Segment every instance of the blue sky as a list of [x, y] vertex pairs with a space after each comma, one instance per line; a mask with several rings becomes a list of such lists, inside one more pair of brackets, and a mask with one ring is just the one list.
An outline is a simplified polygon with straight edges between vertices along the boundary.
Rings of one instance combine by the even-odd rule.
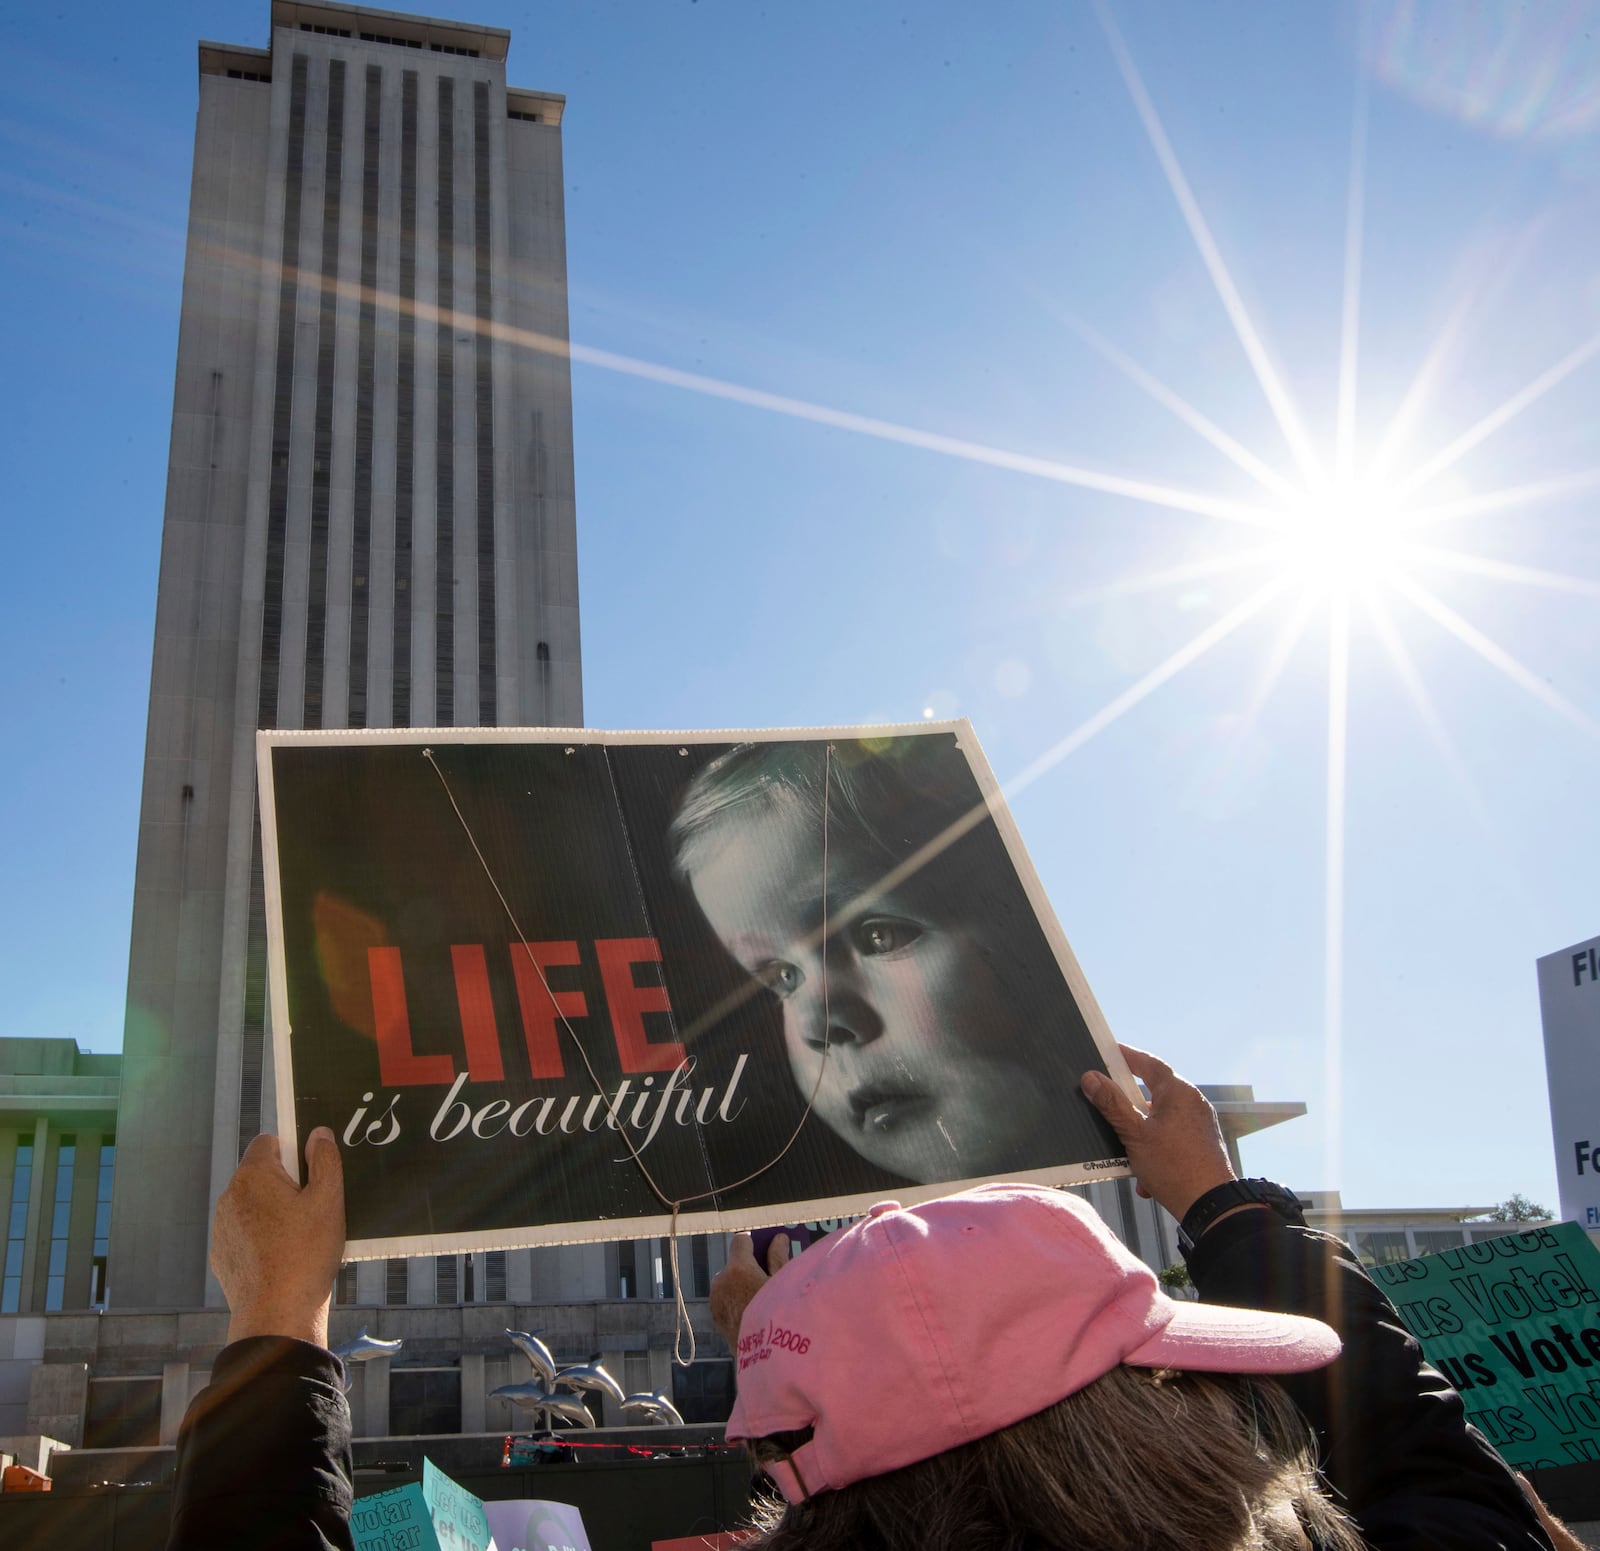
[[[968, 715], [1003, 782], [1018, 775], [1196, 640], [1213, 643], [1013, 797], [1020, 829], [1114, 1030], [1202, 1080], [1252, 1082], [1261, 1098], [1306, 1100], [1312, 1114], [1248, 1144], [1249, 1166], [1360, 1205], [1491, 1203], [1518, 1189], [1555, 1204], [1533, 959], [1600, 931], [1600, 523], [1595, 522], [1600, 329], [1600, 5], [1114, 5], [1111, 34], [1090, 3], [761, 5], [720, 0], [443, 6], [512, 30], [511, 82], [563, 93], [587, 720], [595, 727], [801, 725]], [[9, 729], [0, 775], [0, 1030], [118, 1048], [199, 39], [265, 44], [267, 0], [130, 8], [57, 1], [0, 17], [0, 284], [6, 302], [4, 651]], [[1434, 552], [1294, 547], [1325, 509], [1411, 516], [1428, 507], [1437, 519], [1408, 537]], [[1345, 741], [1338, 1011], [1328, 1011], [1330, 725]], [[1299, 504], [1295, 434], [1322, 469], [1366, 470], [1404, 408], [1387, 483]], [[1267, 512], [1279, 529], [1137, 501], [1081, 481], [1089, 470]], [[1210, 268], [1156, 149], [1163, 134], [1213, 248]], [[1231, 438], [1231, 458], [1172, 410], [1175, 398]], [[1347, 716], [1330, 718], [1330, 661], [1348, 661]], [[712, 380], [710, 393], [653, 378], [660, 366]], [[740, 400], [740, 389], [800, 402], [802, 414]], [[1495, 491], [1557, 485], [1474, 512]]]

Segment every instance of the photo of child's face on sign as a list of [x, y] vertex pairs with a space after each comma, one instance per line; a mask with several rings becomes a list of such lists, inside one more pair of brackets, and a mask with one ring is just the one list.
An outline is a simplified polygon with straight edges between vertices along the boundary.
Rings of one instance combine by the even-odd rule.
[[[1009, 938], [1018, 930], [984, 894], [983, 875], [995, 861], [963, 826], [978, 797], [963, 762], [930, 743], [901, 740], [880, 751], [769, 743], [744, 745], [718, 758], [691, 783], [674, 826], [677, 864], [724, 949], [779, 1002], [790, 1071], [816, 1116], [868, 1162], [919, 1184], [1012, 1171], [1049, 1162], [1057, 1124], [1038, 1079], [1048, 1069], [1059, 1032], [1032, 1016]], [[824, 854], [823, 801], [830, 821]]]
[[675, 735], [485, 731], [262, 735], [263, 838], [269, 873], [275, 1059], [283, 1133], [329, 1124], [343, 1139], [356, 1255], [616, 1238], [664, 1231], [676, 1202], [685, 1232], [848, 1215], [891, 1193], [907, 1200], [998, 1175], [1066, 1183], [1120, 1172], [1117, 1142], [1077, 1089], [1089, 1066], [1124, 1077], [1114, 1046], [1028, 863], [969, 727], [862, 729], [801, 735]]

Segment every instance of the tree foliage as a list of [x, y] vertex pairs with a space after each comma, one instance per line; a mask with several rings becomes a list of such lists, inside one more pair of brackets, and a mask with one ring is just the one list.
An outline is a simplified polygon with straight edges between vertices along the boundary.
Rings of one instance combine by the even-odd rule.
[[1553, 1215], [1547, 1207], [1533, 1201], [1521, 1193], [1515, 1193], [1493, 1208], [1487, 1215], [1490, 1221], [1517, 1223], [1549, 1221]]

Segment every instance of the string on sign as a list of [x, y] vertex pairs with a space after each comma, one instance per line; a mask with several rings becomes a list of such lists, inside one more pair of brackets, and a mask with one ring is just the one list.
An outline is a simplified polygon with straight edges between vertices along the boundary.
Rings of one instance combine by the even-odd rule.
[[[830, 788], [833, 744], [824, 744], [821, 839], [822, 885], [817, 941], [821, 944], [821, 989], [823, 1008], [823, 1044], [817, 1073], [800, 1118], [786, 1141], [770, 1159], [736, 1180], [675, 1199], [662, 1188], [623, 1124], [617, 1128], [635, 1165], [657, 1199], [670, 1210], [668, 1248], [675, 1300], [674, 1360], [683, 1368], [695, 1361], [696, 1341], [682, 1289], [678, 1245], [681, 1208], [741, 1188], [776, 1166], [794, 1146], [811, 1115], [828, 1062], [831, 1033], [828, 964], [829, 902], [828, 893]], [[583, 1041], [563, 1011], [528, 940], [431, 747], [423, 747], [422, 754], [433, 769], [486, 878], [562, 1028], [576, 1050], [599, 1098], [606, 1098], [605, 1088]], [[687, 1054], [676, 1071], [693, 1066]], [[682, 1346], [687, 1332], [688, 1356]]]

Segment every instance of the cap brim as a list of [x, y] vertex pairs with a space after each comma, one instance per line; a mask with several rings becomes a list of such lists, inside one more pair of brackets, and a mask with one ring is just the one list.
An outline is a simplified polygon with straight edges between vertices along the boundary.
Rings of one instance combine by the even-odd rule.
[[1125, 1357], [1124, 1362], [1135, 1367], [1168, 1367], [1207, 1372], [1254, 1374], [1298, 1373], [1325, 1366], [1342, 1352], [1342, 1339], [1330, 1326], [1309, 1317], [1174, 1300], [1174, 1316], [1161, 1332]]

